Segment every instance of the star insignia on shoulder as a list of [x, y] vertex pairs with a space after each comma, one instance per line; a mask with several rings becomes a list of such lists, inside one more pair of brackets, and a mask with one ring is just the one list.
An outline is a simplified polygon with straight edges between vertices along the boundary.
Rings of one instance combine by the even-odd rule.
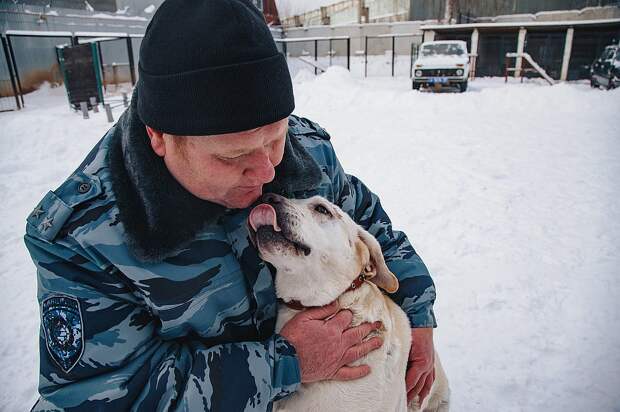
[[49, 217], [45, 219], [44, 219], [41, 224], [41, 230], [44, 231], [45, 231], [53, 226], [53, 218], [49, 218]]
[[38, 219], [44, 212], [44, 211], [41, 206], [38, 206], [33, 212], [31, 216]]

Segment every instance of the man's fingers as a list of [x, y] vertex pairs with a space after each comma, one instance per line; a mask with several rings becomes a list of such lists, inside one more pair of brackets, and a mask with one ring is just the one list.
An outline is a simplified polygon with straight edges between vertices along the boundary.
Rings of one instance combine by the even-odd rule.
[[419, 368], [415, 368], [411, 365], [407, 371], [405, 380], [406, 382], [406, 388], [408, 392], [413, 390], [413, 389], [417, 383], [421, 380], [423, 373], [424, 372], [418, 369]]
[[379, 321], [372, 323], [364, 323], [346, 330], [343, 334], [343, 339], [346, 344], [350, 346], [361, 343], [372, 331], [379, 330], [383, 324]]
[[422, 402], [430, 392], [434, 379], [434, 373], [430, 372], [427, 376], [424, 385], [421, 390], [419, 395], [420, 397], [420, 403], [423, 403]]
[[374, 337], [366, 341], [351, 347], [346, 351], [342, 359], [342, 363], [345, 365], [349, 364], [361, 358], [369, 353], [374, 350], [378, 348], [383, 344], [383, 340], [378, 337]]
[[361, 365], [352, 367], [348, 366], [344, 366], [339, 369], [332, 378], [334, 380], [340, 380], [344, 381], [358, 379], [363, 377], [369, 374], [371, 370], [368, 365]]
[[353, 313], [349, 310], [341, 310], [332, 318], [327, 321], [330, 324], [336, 325], [340, 331], [347, 329], [350, 325], [353, 318]]
[[421, 390], [424, 385], [428, 374], [423, 374], [422, 376], [411, 390], [415, 395], [419, 395]]
[[322, 320], [327, 318], [338, 312], [339, 308], [339, 303], [337, 300], [327, 305], [321, 307], [311, 308], [303, 312], [306, 318], [310, 320]]

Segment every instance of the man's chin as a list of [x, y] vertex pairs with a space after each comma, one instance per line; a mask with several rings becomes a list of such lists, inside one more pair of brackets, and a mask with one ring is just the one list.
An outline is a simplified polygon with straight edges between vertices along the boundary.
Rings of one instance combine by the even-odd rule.
[[238, 195], [235, 199], [231, 199], [226, 206], [233, 209], [242, 209], [246, 208], [250, 206], [260, 198], [262, 194], [262, 186], [239, 196]]

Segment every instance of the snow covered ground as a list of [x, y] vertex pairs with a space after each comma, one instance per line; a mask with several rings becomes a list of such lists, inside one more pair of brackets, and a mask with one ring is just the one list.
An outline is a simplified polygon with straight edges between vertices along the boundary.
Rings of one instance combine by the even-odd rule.
[[[452, 384], [452, 411], [620, 411], [620, 209], [617, 202], [620, 197], [620, 91], [591, 90], [586, 84], [562, 84], [551, 87], [538, 82], [504, 84], [502, 79], [477, 79], [466, 94], [413, 92], [407, 78], [355, 78], [343, 69], [333, 68], [319, 78], [302, 71], [295, 79], [296, 113], [320, 122], [329, 132], [346, 171], [360, 176], [381, 198], [396, 227], [405, 231], [433, 274], [438, 290], [436, 344]], [[0, 378], [0, 410], [27, 411], [36, 398], [38, 314], [35, 273], [22, 242], [25, 218], [45, 192], [56, 187], [77, 165], [108, 127], [103, 112], [87, 120], [69, 111], [63, 89], [47, 89], [26, 96], [26, 111], [0, 114], [0, 219], [3, 235], [0, 241]]]

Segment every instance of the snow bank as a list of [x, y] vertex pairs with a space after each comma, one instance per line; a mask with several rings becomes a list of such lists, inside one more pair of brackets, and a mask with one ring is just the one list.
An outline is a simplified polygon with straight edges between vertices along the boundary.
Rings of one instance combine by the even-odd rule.
[[[396, 227], [405, 231], [433, 274], [438, 290], [436, 343], [454, 392], [452, 411], [611, 411], [620, 406], [620, 342], [619, 323], [620, 211], [616, 204], [620, 194], [620, 126], [617, 121], [620, 91], [604, 92], [580, 83], [546, 86], [539, 82], [503, 84], [503, 79], [477, 79], [466, 94], [413, 92], [408, 78], [358, 78], [335, 66], [319, 77], [299, 73], [295, 79], [296, 113], [320, 122], [329, 132], [345, 170], [362, 178], [381, 198]], [[69, 110], [63, 89], [47, 89], [26, 96], [25, 111], [0, 114], [0, 188], [2, 236], [0, 243], [0, 289], [2, 338], [0, 342], [0, 410], [27, 410], [36, 399], [38, 315], [35, 272], [21, 240], [27, 215], [46, 192], [56, 187], [72, 171], [108, 128], [103, 112], [87, 120]]]

